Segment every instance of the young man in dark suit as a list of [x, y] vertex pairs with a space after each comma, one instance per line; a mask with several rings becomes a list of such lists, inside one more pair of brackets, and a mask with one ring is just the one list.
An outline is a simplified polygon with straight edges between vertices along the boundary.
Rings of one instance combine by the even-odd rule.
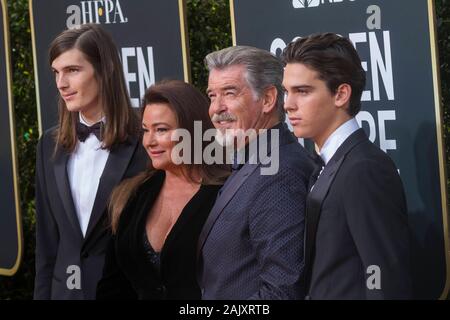
[[354, 118], [360, 109], [360, 98], [365, 85], [365, 75], [359, 56], [349, 40], [331, 33], [308, 36], [291, 43], [285, 49], [282, 56], [285, 66], [283, 85], [286, 91], [285, 109], [297, 137], [313, 139], [320, 155], [317, 173], [313, 179], [307, 201], [305, 248], [305, 283], [307, 287], [307, 298], [314, 299], [406, 299], [411, 297], [410, 266], [410, 253], [407, 210], [403, 186], [395, 165], [387, 155], [370, 142]]
[[146, 168], [147, 156], [140, 142], [139, 122], [131, 106], [117, 49], [109, 35], [97, 25], [83, 25], [80, 29], [66, 30], [52, 42], [49, 52], [49, 58], [59, 93], [59, 125], [44, 132], [37, 147], [36, 178], [36, 272], [34, 299], [94, 299], [98, 281], [101, 277], [106, 247], [110, 237], [108, 218], [106, 212], [107, 202], [112, 190], [121, 180], [135, 175]]

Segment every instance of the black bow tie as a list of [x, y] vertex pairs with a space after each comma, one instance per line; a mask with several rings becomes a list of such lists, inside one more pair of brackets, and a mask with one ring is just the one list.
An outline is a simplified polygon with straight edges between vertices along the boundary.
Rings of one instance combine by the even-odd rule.
[[102, 140], [103, 122], [101, 121], [91, 126], [88, 126], [83, 124], [79, 122], [77, 122], [76, 132], [77, 132], [78, 139], [82, 142], [83, 142], [88, 138], [91, 133], [95, 135], [99, 141], [103, 141]]

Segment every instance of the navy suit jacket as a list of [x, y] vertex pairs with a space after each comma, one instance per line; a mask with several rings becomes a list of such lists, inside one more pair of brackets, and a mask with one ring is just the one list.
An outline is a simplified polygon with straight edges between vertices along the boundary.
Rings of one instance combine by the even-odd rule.
[[[36, 273], [34, 293], [34, 299], [76, 299], [95, 299], [97, 282], [101, 278], [107, 244], [110, 238], [109, 220], [106, 213], [107, 203], [112, 190], [122, 180], [133, 176], [146, 168], [148, 161], [148, 157], [138, 138], [133, 138], [127, 143], [121, 144], [111, 150], [101, 177], [85, 238], [83, 236], [73, 203], [67, 172], [67, 164], [70, 154], [61, 149], [53, 156], [55, 146], [54, 129], [49, 129], [41, 138], [37, 147], [36, 172]], [[69, 289], [67, 281], [71, 275], [75, 275], [70, 266], [77, 266], [81, 274], [81, 289]]]
[[203, 299], [298, 299], [304, 297], [304, 287], [301, 281], [303, 268], [303, 247], [305, 202], [309, 178], [314, 166], [307, 154], [284, 123], [273, 127], [279, 130], [279, 171], [273, 175], [261, 175], [261, 160], [256, 164], [247, 163], [229, 177], [222, 189], [199, 237], [198, 254], [199, 263], [198, 277]]

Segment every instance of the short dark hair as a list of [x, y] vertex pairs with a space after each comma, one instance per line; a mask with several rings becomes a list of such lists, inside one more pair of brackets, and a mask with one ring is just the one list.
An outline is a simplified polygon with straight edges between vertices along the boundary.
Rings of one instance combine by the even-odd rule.
[[347, 38], [331, 33], [323, 33], [319, 34], [314, 34], [304, 38], [297, 39], [296, 41], [289, 43], [282, 53], [281, 58], [284, 64], [295, 63], [301, 63], [315, 71], [319, 74], [319, 78], [325, 82], [329, 90], [334, 94], [340, 85], [345, 83], [350, 85], [352, 89], [348, 111], [350, 116], [354, 116], [360, 111], [361, 105], [361, 96], [364, 89], [366, 80], [364, 71], [361, 65], [361, 61], [356, 50], [352, 44]]

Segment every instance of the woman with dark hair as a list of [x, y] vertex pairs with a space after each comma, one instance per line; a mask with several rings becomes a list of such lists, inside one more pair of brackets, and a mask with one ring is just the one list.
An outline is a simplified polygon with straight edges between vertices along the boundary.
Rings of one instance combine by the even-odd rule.
[[37, 147], [36, 178], [36, 271], [34, 299], [94, 299], [97, 283], [101, 277], [105, 252], [110, 235], [107, 223], [107, 201], [114, 187], [123, 179], [131, 177], [146, 169], [148, 159], [140, 143], [140, 133], [138, 119], [131, 106], [117, 49], [110, 35], [96, 25], [88, 24], [76, 29], [64, 31], [54, 39], [49, 50], [49, 59], [59, 93], [59, 122], [57, 126], [46, 131], [41, 138]]
[[[193, 86], [180, 81], [168, 81], [150, 87], [145, 94], [142, 113], [143, 145], [151, 159], [152, 166], [145, 172], [122, 183], [113, 193], [110, 204], [112, 219], [113, 238], [107, 252], [103, 277], [98, 286], [97, 299], [200, 299], [200, 290], [196, 282], [196, 253], [198, 237], [205, 221], [215, 201], [217, 193], [228, 174], [227, 168], [219, 165], [193, 164], [193, 162], [177, 164], [172, 157], [172, 151], [177, 142], [171, 138], [178, 128], [188, 130], [192, 142], [194, 135], [194, 122], [199, 121], [202, 125], [202, 134], [213, 126], [208, 114], [208, 100]], [[202, 153], [207, 145], [203, 144]]]

